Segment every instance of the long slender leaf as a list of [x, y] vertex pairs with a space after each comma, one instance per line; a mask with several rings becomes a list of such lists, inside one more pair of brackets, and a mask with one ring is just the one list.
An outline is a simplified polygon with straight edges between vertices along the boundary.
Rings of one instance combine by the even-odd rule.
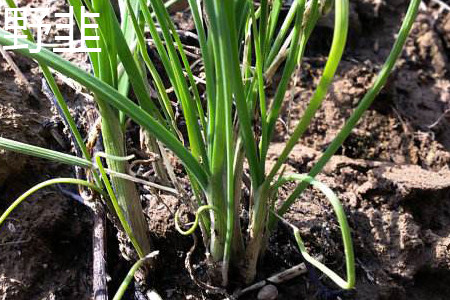
[[[351, 132], [352, 128], [354, 128], [364, 113], [370, 106], [385, 84], [403, 48], [417, 14], [421, 0], [412, 0], [409, 5], [409, 7], [399, 32], [398, 37], [382, 69], [378, 75], [373, 86], [363, 98], [357, 108], [336, 137], [319, 160], [310, 171], [309, 176], [314, 177], [322, 170], [325, 165], [336, 152]], [[307, 183], [300, 183], [279, 210], [279, 215], [283, 215], [296, 199], [303, 191], [307, 187]]]
[[278, 119], [289, 82], [297, 64], [297, 59], [300, 48], [297, 46], [302, 37], [303, 31], [302, 27], [304, 11], [305, 10], [306, 0], [297, 0], [295, 4], [297, 7], [297, 11], [294, 31], [293, 32], [292, 46], [289, 51], [288, 60], [285, 67], [273, 101], [271, 107], [269, 115], [267, 117], [267, 125], [264, 130], [261, 142], [261, 160], [265, 161], [266, 156], [271, 138], [273, 137], [276, 120]]
[[[303, 182], [311, 185], [323, 193], [331, 204], [337, 217], [341, 233], [343, 243], [346, 262], [347, 281], [343, 279], [333, 271], [310, 255], [307, 251], [301, 238], [299, 229], [296, 227], [288, 223], [293, 229], [295, 237], [303, 257], [309, 262], [320, 270], [342, 288], [345, 289], [352, 289], [355, 284], [355, 261], [352, 241], [350, 228], [347, 219], [343, 206], [336, 195], [329, 187], [309, 176], [292, 174], [292, 175], [285, 176], [272, 187], [276, 190], [285, 183], [290, 181]], [[281, 218], [281, 217], [275, 214], [275, 216]]]
[[71, 155], [39, 147], [31, 145], [8, 139], [0, 137], [0, 149], [3, 149], [23, 154], [42, 158], [66, 164], [75, 166], [90, 168], [94, 165], [88, 160]]
[[[176, 154], [187, 168], [191, 171], [202, 187], [206, 190], [207, 184], [207, 173], [199, 163], [192, 155], [178, 140], [174, 135], [150, 115], [146, 112], [141, 110], [136, 104], [119, 93], [113, 88], [93, 76], [78, 68], [74, 65], [49, 51], [44, 49], [39, 53], [31, 53], [25, 49], [14, 50], [23, 55], [44, 63], [65, 75], [75, 80], [100, 96], [111, 105], [124, 112], [140, 125], [146, 129]], [[5, 45], [12, 45], [12, 39], [5, 38], [10, 34], [0, 28], [0, 44]], [[26, 43], [33, 47], [33, 45], [30, 41], [21, 40], [20, 43]]]
[[190, 145], [194, 156], [198, 159], [202, 158], [204, 162], [208, 161], [206, 150], [198, 121], [197, 112], [197, 108], [190, 94], [177, 53], [172, 40], [167, 21], [164, 17], [164, 8], [162, 8], [160, 0], [150, 0], [161, 27], [165, 41], [166, 51], [160, 38], [153, 20], [149, 11], [145, 0], [140, 0], [142, 11], [153, 38], [166, 71], [168, 74], [178, 98], [181, 102], [187, 127]]
[[[90, 155], [83, 140], [79, 131], [71, 115], [67, 105], [49, 68], [44, 64], [40, 63], [39, 65], [43, 73], [43, 74], [56, 98], [57, 102], [60, 107], [69, 126], [69, 128], [73, 134], [77, 143], [86, 159], [90, 159]], [[22, 31], [27, 37], [28, 41], [34, 42], [34, 38], [30, 30], [27, 28]], [[5, 0], [7, 4], [10, 8], [17, 8], [13, 0]], [[23, 26], [23, 21], [19, 20], [19, 25]], [[34, 45], [30, 43], [29, 48], [30, 46], [34, 47]]]
[[15, 200], [6, 210], [0, 217], [0, 227], [11, 213], [24, 201], [30, 196], [41, 189], [55, 184], [71, 184], [88, 187], [100, 193], [101, 195], [105, 193], [95, 185], [86, 181], [72, 178], [58, 178], [56, 179], [51, 179], [38, 184], [28, 190]]
[[275, 165], [268, 176], [269, 180], [273, 178], [292, 150], [297, 142], [308, 127], [311, 121], [326, 95], [326, 94], [336, 72], [338, 66], [342, 57], [346, 42], [348, 30], [349, 6], [349, 0], [336, 0], [335, 26], [333, 40], [328, 60], [325, 66], [324, 71], [316, 90], [301, 119], [278, 159]]
[[[163, 110], [167, 120], [171, 120], [172, 127], [176, 132], [176, 122], [175, 117], [168, 94], [167, 95], [166, 89], [160, 75], [159, 74], [147, 51], [147, 46], [145, 42], [145, 38], [143, 30], [139, 27], [138, 21], [135, 15], [131, 12], [129, 16], [132, 22], [133, 28], [134, 28], [139, 45], [141, 55], [155, 83], [157, 89], [161, 104]], [[132, 9], [130, 0], [127, 0], [128, 10], [131, 11]]]

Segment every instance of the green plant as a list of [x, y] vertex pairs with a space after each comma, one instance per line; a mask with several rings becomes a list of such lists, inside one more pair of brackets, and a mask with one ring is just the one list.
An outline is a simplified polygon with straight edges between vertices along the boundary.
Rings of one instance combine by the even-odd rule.
[[[280, 32], [275, 36], [282, 4], [281, 0], [261, 0], [258, 9], [252, 0], [204, 0], [200, 8], [197, 0], [188, 0], [196, 28], [206, 77], [206, 94], [203, 102], [178, 33], [162, 0], [149, 0], [150, 9], [146, 0], [127, 0], [122, 6], [128, 21], [121, 29], [109, 1], [93, 0], [84, 2], [92, 12], [101, 12], [98, 46], [104, 50], [102, 55], [90, 56], [95, 76], [85, 72], [58, 56], [46, 50], [36, 54], [21, 50], [16, 51], [79, 82], [94, 94], [101, 113], [108, 167], [118, 173], [125, 173], [125, 148], [123, 134], [114, 139], [112, 132], [122, 132], [123, 119], [129, 117], [142, 127], [150, 137], [162, 143], [179, 158], [187, 172], [197, 202], [189, 204], [197, 208], [195, 227], [185, 232], [177, 222], [177, 228], [183, 233], [191, 233], [199, 225], [212, 267], [220, 266], [223, 285], [228, 285], [229, 267], [238, 269], [247, 283], [254, 279], [258, 260], [276, 223], [277, 215], [283, 215], [309, 183], [324, 187], [313, 180], [341, 145], [380, 91], [400, 54], [417, 12], [420, 0], [412, 0], [393, 49], [374, 84], [332, 143], [306, 177], [285, 175], [281, 168], [295, 145], [307, 128], [324, 98], [331, 83], [344, 51], [348, 30], [349, 0], [336, 0], [334, 4], [335, 22], [333, 41], [323, 75], [305, 112], [274, 166], [266, 171], [267, 155], [290, 79], [301, 61], [309, 38], [320, 16], [332, 9], [332, 1], [307, 0], [295, 0], [281, 26]], [[133, 184], [114, 175], [110, 176], [114, 189], [108, 187], [109, 181], [99, 159], [94, 165], [86, 152], [82, 163], [76, 158], [35, 148], [0, 138], [0, 148], [53, 159], [91, 169], [96, 176], [97, 188], [104, 190], [100, 175], [105, 183], [111, 200], [117, 199], [122, 208], [116, 208], [116, 213], [122, 210], [129, 215], [121, 223], [134, 222], [129, 217], [142, 214], [137, 197]], [[181, 105], [187, 129], [186, 137], [180, 134], [164, 84], [147, 51], [145, 30], [149, 32], [177, 100]], [[336, 204], [337, 198], [331, 198], [340, 222], [345, 248], [347, 272], [347, 281], [343, 280], [328, 269], [324, 272], [342, 288], [351, 289], [355, 283], [354, 259], [350, 233], [342, 206]], [[249, 226], [246, 230], [240, 226], [239, 213], [241, 208], [243, 176], [250, 177]], [[301, 181], [295, 190], [278, 210], [275, 206], [276, 191], [285, 181]], [[272, 76], [277, 69], [282, 76], [272, 101], [266, 96], [266, 80]], [[153, 103], [149, 96], [145, 76], [148, 71], [158, 92], [158, 103]], [[137, 238], [135, 246], [141, 258], [148, 252], [145, 239]], [[130, 82], [139, 104], [127, 98], [126, 82]], [[127, 231], [131, 239], [139, 234], [140, 222]], [[8, 33], [0, 31], [0, 44], [9, 46], [12, 42], [2, 36]], [[296, 232], [301, 252], [309, 259], [297, 231]], [[129, 50], [135, 39], [137, 43], [136, 50]], [[73, 0], [70, 4], [80, 6], [82, 2]], [[122, 64], [124, 73], [117, 71]], [[255, 124], [262, 128], [258, 134]], [[319, 269], [325, 270], [321, 265], [314, 263]]]

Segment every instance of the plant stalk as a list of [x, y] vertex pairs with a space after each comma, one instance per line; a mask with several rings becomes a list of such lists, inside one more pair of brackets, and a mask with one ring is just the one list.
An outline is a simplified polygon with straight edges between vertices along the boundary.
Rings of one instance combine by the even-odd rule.
[[[124, 179], [115, 176], [111, 176], [111, 181], [113, 185], [115, 194], [120, 205], [140, 248], [139, 254], [140, 258], [151, 252], [150, 241], [148, 234], [148, 228], [144, 217], [139, 195], [134, 183]], [[96, 100], [99, 104], [99, 109], [102, 116], [102, 132], [105, 151], [108, 155], [122, 157], [126, 156], [126, 152], [124, 142], [124, 137], [118, 117], [107, 104], [106, 106], [102, 101]], [[120, 161], [106, 158], [109, 169], [119, 173], [127, 173], [129, 164], [125, 161]]]

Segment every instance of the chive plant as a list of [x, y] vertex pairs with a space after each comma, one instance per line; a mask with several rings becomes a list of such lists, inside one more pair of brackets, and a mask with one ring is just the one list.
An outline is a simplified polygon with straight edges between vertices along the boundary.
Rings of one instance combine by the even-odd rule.
[[[329, 147], [307, 175], [284, 174], [282, 167], [295, 145], [303, 135], [326, 95], [343, 54], [348, 32], [349, 0], [293, 0], [284, 21], [281, 17], [283, 0], [261, 0], [257, 3], [250, 0], [188, 0], [198, 36], [206, 82], [205, 93], [201, 94], [179, 35], [162, 0], [120, 0], [122, 27], [107, 0], [69, 0], [70, 4], [78, 8], [84, 3], [91, 12], [100, 12], [99, 29], [89, 35], [99, 34], [101, 40], [89, 42], [89, 47], [100, 47], [103, 53], [91, 55], [92, 75], [47, 50], [35, 54], [21, 49], [15, 51], [38, 61], [50, 83], [54, 82], [47, 70], [51, 68], [75, 80], [93, 93], [101, 114], [106, 162], [109, 169], [115, 171], [108, 177], [99, 156], [94, 163], [86, 150], [80, 158], [0, 138], [0, 148], [51, 159], [83, 167], [96, 174], [93, 182], [84, 184], [107, 193], [123, 226], [142, 259], [149, 253], [140, 203], [134, 184], [116, 175], [126, 172], [126, 146], [124, 140], [123, 123], [128, 117], [136, 122], [152, 140], [154, 145], [162, 144], [181, 161], [189, 177], [195, 200], [188, 204], [195, 209], [195, 224], [185, 232], [176, 213], [176, 227], [182, 234], [192, 234], [199, 226], [204, 241], [210, 266], [221, 274], [221, 284], [227, 286], [230, 269], [237, 270], [245, 283], [253, 282], [259, 259], [278, 220], [310, 184], [324, 193], [334, 207], [341, 230], [346, 260], [346, 281], [308, 255], [297, 230], [295, 236], [304, 257], [344, 289], [352, 288], [355, 283], [355, 266], [350, 231], [343, 208], [333, 193], [314, 178], [339, 148], [383, 87], [399, 56], [416, 16], [420, 0], [412, 0], [392, 50], [375, 82]], [[291, 77], [301, 62], [309, 39], [319, 18], [333, 9], [335, 21], [333, 39], [328, 59], [321, 78], [303, 115], [273, 167], [267, 170], [267, 155]], [[147, 32], [151, 37], [158, 57], [174, 93], [169, 95], [158, 69], [148, 53]], [[243, 193], [244, 177], [249, 177], [249, 228], [243, 228], [240, 217], [244, 199]], [[278, 208], [276, 204], [277, 190], [288, 181], [299, 183], [292, 194]], [[185, 135], [180, 134], [171, 102], [171, 96], [180, 104], [187, 130]], [[273, 98], [268, 97], [266, 82], [276, 72], [282, 74]], [[85, 147], [61, 95], [58, 104], [62, 106], [81, 147]], [[157, 92], [156, 102], [150, 97], [147, 79], [148, 73]], [[0, 45], [11, 45], [11, 40], [3, 37], [9, 33], [0, 30]], [[129, 88], [133, 89], [137, 101], [130, 100], [127, 96]], [[50, 84], [54, 91], [58, 93], [56, 84]], [[23, 41], [32, 46], [32, 41]]]
[[[111, 18], [112, 9], [106, 1], [94, 1], [85, 4], [93, 11], [101, 11], [98, 30], [87, 28], [84, 33], [89, 36], [97, 35], [102, 37], [97, 41], [87, 41], [87, 46], [91, 48], [99, 48], [103, 50], [101, 54], [93, 52], [89, 54], [93, 73], [98, 79], [116, 89], [119, 93], [124, 94], [128, 91], [129, 82], [134, 83], [136, 92], [145, 90], [143, 76], [134, 76], [132, 80], [128, 80], [127, 73], [118, 74], [119, 63], [130, 70], [129, 73], [136, 72], [138, 68], [128, 47], [122, 47], [125, 52], [126, 59], [118, 61], [119, 52], [113, 29], [120, 26], [116, 18]], [[116, 198], [129, 228], [129, 233], [134, 237], [136, 250], [141, 258], [150, 252], [150, 243], [141, 204], [137, 190], [134, 183], [117, 177], [112, 177]], [[98, 95], [94, 94], [98, 106], [101, 119], [102, 134], [104, 150], [110, 157], [117, 156], [122, 157], [126, 155], [126, 148], [123, 127], [120, 121], [120, 112], [111, 106]], [[63, 117], [75, 138], [76, 148], [81, 149], [83, 158], [91, 161], [91, 156], [78, 130], [62, 95], [50, 70], [46, 64], [40, 63], [41, 69], [57, 101], [57, 104], [63, 113]], [[110, 169], [116, 172], [123, 173], [127, 171], [127, 162], [122, 159], [113, 159], [107, 158], [107, 162]], [[80, 0], [68, 0], [69, 4], [74, 7], [74, 13], [77, 23], [81, 25], [81, 8], [83, 4]], [[123, 32], [120, 36], [124, 41], [128, 39], [130, 43], [133, 38], [133, 31], [123, 22]], [[151, 102], [147, 92], [137, 92], [138, 97], [147, 103]], [[95, 182], [99, 188], [103, 187], [97, 171], [93, 171]], [[25, 29], [24, 33], [29, 41], [33, 41], [33, 35], [29, 29]], [[17, 8], [13, 0], [6, 0], [7, 5], [11, 8]], [[152, 104], [146, 104], [145, 108], [149, 110]], [[23, 26], [23, 22], [19, 20], [19, 24]]]

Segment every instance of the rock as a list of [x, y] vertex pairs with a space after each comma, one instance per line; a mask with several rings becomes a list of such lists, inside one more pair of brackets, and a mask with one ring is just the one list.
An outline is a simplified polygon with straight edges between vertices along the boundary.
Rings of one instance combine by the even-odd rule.
[[278, 298], [278, 291], [276, 286], [270, 284], [265, 286], [258, 292], [257, 299], [260, 300], [274, 300]]

